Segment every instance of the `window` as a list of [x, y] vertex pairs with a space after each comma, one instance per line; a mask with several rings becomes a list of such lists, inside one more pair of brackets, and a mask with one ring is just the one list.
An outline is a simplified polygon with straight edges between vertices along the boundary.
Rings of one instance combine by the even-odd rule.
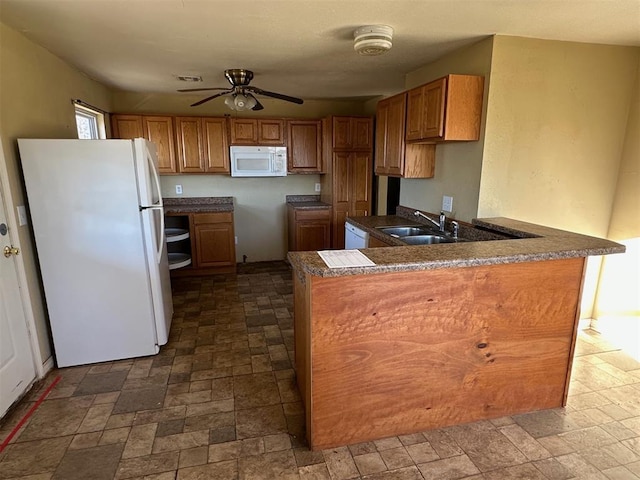
[[102, 139], [106, 138], [104, 122], [104, 114], [81, 105], [75, 104], [75, 112], [78, 135], [78, 139]]

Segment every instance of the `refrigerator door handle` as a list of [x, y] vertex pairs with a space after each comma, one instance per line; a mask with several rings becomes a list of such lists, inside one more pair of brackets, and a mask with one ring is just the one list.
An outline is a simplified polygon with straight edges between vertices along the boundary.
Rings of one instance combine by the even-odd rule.
[[[158, 170], [155, 164], [153, 157], [147, 149], [147, 160], [149, 163], [155, 181], [155, 185], [157, 189], [158, 198], [158, 202], [157, 206], [161, 207], [163, 206], [163, 202], [159, 176]], [[163, 238], [164, 236], [164, 214], [162, 217], [162, 222]]]
[[165, 222], [163, 207], [161, 206], [155, 206], [153, 207], [149, 207], [149, 210], [158, 210], [160, 213], [161, 224], [160, 225], [160, 240], [157, 245], [155, 262], [159, 264], [163, 249], [166, 241]]

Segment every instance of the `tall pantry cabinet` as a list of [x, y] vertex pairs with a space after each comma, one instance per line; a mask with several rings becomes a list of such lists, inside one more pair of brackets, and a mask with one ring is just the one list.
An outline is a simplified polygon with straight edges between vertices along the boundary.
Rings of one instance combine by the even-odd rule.
[[343, 249], [345, 245], [345, 222], [348, 217], [371, 215], [372, 175], [373, 122], [372, 117], [333, 116], [323, 119], [323, 149], [325, 172], [321, 177], [322, 188], [321, 200], [332, 206], [331, 228], [332, 232], [332, 249]]

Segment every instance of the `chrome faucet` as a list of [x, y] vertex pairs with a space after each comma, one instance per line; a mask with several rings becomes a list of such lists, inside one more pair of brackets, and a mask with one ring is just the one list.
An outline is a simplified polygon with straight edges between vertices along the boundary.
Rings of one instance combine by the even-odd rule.
[[452, 234], [454, 239], [457, 239], [459, 234], [459, 223], [456, 221], [451, 221], [452, 227]]
[[423, 218], [427, 220], [436, 226], [441, 232], [445, 232], [445, 227], [446, 217], [443, 211], [440, 213], [439, 222], [436, 221], [432, 219], [418, 210], [414, 211], [414, 216], [418, 217], [418, 216]]

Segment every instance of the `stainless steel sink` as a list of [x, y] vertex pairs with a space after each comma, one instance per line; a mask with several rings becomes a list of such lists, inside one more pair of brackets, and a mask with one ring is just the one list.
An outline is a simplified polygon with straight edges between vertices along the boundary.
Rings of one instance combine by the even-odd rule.
[[397, 226], [393, 227], [378, 227], [380, 231], [389, 235], [396, 237], [404, 237], [420, 235], [424, 235], [430, 233], [431, 231], [428, 227], [408, 226]]
[[404, 242], [410, 245], [422, 245], [442, 243], [454, 243], [455, 240], [447, 237], [436, 235], [413, 235], [399, 238]]

